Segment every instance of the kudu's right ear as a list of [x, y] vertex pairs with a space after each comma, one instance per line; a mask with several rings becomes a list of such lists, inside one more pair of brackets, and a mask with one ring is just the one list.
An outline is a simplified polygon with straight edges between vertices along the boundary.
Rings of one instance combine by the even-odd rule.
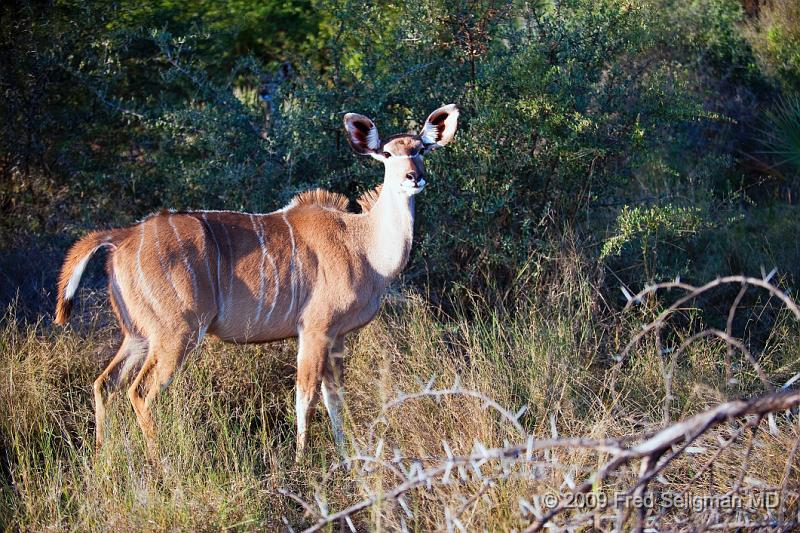
[[344, 116], [344, 123], [347, 134], [348, 141], [353, 150], [362, 155], [368, 155], [377, 154], [381, 145], [381, 141], [376, 126], [368, 117], [354, 113], [349, 113]]

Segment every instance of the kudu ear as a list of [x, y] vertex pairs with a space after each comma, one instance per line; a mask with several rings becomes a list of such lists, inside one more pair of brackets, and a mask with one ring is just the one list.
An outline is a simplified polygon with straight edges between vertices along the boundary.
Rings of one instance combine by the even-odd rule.
[[447, 145], [453, 138], [457, 128], [457, 123], [459, 111], [455, 104], [448, 104], [437, 109], [430, 114], [427, 119], [420, 134], [422, 141], [426, 147], [426, 151]]
[[381, 145], [378, 131], [374, 123], [368, 117], [354, 113], [349, 113], [344, 116], [344, 123], [347, 134], [348, 141], [353, 150], [360, 154], [365, 155], [376, 154]]

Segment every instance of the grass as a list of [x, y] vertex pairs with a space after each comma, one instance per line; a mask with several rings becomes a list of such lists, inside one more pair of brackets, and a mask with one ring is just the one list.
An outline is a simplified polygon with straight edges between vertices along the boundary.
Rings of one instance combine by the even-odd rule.
[[[84, 292], [84, 315], [66, 329], [53, 328], [45, 317], [34, 323], [20, 321], [11, 307], [0, 325], [0, 527], [4, 530], [285, 530], [284, 519], [296, 529], [313, 523], [298, 504], [278, 491], [284, 488], [313, 503], [315, 492], [335, 511], [396, 484], [388, 469], [325, 472], [337, 460], [324, 410], [318, 410], [311, 427], [310, 455], [302, 465], [294, 465], [293, 342], [243, 347], [207, 341], [190, 358], [154, 407], [163, 464], [154, 467], [146, 461], [143, 440], [125, 394], [117, 394], [109, 405], [108, 438], [100, 455], [94, 458], [92, 382], [118, 343], [118, 335], [100, 296]], [[417, 391], [434, 375], [436, 387], [449, 387], [457, 377], [464, 388], [480, 391], [512, 411], [529, 406], [519, 421], [539, 439], [553, 435], [601, 438], [635, 434], [658, 427], [662, 417], [663, 377], [651, 345], [645, 343], [633, 353], [621, 384], [621, 401], [613, 406], [606, 387], [614, 355], [653, 310], [622, 314], [608, 309], [581, 265], [567, 260], [557, 275], [528, 274], [512, 296], [460, 294], [452, 312], [445, 314], [414, 293], [393, 294], [375, 322], [349, 338], [346, 365], [347, 431], [361, 447], [368, 447], [370, 432], [384, 439], [387, 458], [394, 448], [421, 460], [443, 456], [443, 440], [457, 453], [470, 453], [476, 440], [493, 447], [518, 438], [510, 425], [478, 401], [458, 396], [415, 399], [383, 412], [381, 406], [402, 391]], [[474, 502], [468, 500], [482, 487], [478, 479], [414, 491], [406, 498], [414, 517], [410, 520], [394, 502], [384, 501], [353, 517], [359, 530], [397, 530], [405, 526], [420, 531], [444, 529], [444, 509], [464, 509], [459, 518], [468, 530], [503, 531], [523, 527], [533, 519], [520, 511], [519, 500], [547, 490], [566, 490], [564, 472], [578, 480], [603, 463], [598, 453], [565, 449], [541, 456], [550, 467], [538, 482], [511, 478], [499, 482]], [[797, 425], [780, 420], [776, 436], [762, 430], [721, 454], [713, 476], [703, 475], [694, 490], [726, 490], [732, 486], [750, 440], [758, 457], [748, 466], [747, 479], [778, 486], [785, 475], [787, 452], [800, 434]], [[677, 366], [672, 417], [686, 417], [725, 399], [723, 345], [711, 341], [695, 344]], [[777, 384], [800, 370], [796, 325], [779, 319], [760, 359]], [[681, 457], [662, 474], [661, 488], [682, 487], [718, 447], [715, 438], [726, 436], [731, 428], [720, 428], [697, 443], [707, 451]], [[736, 394], [756, 393], [758, 383], [744, 362], [738, 361], [742, 388]], [[596, 490], [611, 490], [633, 479], [634, 473], [625, 471]], [[800, 472], [796, 460], [789, 470], [791, 486], [796, 491]]]

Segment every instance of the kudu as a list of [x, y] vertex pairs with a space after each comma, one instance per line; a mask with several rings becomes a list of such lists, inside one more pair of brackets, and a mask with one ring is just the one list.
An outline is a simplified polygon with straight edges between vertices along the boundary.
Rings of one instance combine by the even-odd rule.
[[110, 299], [124, 336], [120, 349], [94, 383], [97, 450], [104, 439], [105, 390], [114, 391], [136, 369], [127, 391], [151, 456], [157, 455], [150, 403], [170, 382], [186, 354], [200, 343], [205, 334], [236, 343], [260, 343], [298, 336], [296, 391], [297, 444], [296, 458], [301, 459], [307, 441], [306, 424], [320, 392], [332, 423], [335, 444], [341, 453], [345, 447], [342, 423], [343, 355], [345, 334], [367, 325], [377, 313], [382, 295], [406, 264], [412, 244], [415, 196], [426, 186], [423, 155], [451, 141], [457, 128], [458, 110], [452, 103], [430, 113], [419, 135], [401, 134], [382, 140], [374, 123], [367, 117], [351, 113], [343, 117], [349, 143], [357, 153], [373, 157], [385, 165], [383, 185], [361, 197], [362, 213], [348, 213], [346, 197], [318, 189], [301, 193], [284, 208], [266, 215], [224, 211], [159, 212], [130, 227], [92, 232], [78, 241], [68, 252], [60, 275], [55, 323], [66, 324], [81, 275], [92, 254], [102, 247], [110, 248], [107, 261]]

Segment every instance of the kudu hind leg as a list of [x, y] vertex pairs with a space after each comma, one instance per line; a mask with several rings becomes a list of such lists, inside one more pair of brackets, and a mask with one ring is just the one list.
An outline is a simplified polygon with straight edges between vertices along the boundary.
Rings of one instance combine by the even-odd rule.
[[95, 450], [97, 454], [102, 446], [105, 434], [104, 432], [106, 412], [105, 403], [110, 397], [114, 390], [118, 385], [118, 380], [113, 378], [109, 388], [111, 389], [107, 397], [104, 395], [106, 388], [107, 382], [118, 365], [124, 362], [129, 358], [137, 356], [137, 350], [141, 350], [144, 340], [135, 337], [129, 334], [126, 334], [117, 352], [100, 375], [98, 376], [93, 385], [95, 405], [95, 414], [96, 424], [95, 428], [96, 436], [96, 443]]
[[[175, 340], [151, 340], [146, 360], [138, 374], [128, 389], [128, 395], [136, 415], [140, 427], [144, 435], [150, 459], [157, 459], [158, 453], [155, 436], [155, 427], [150, 409], [151, 404], [157, 395], [168, 386], [177, 368], [184, 357], [197, 343], [197, 339], [187, 335], [177, 334]], [[146, 384], [144, 395], [139, 392], [143, 383]]]
[[323, 333], [304, 331], [298, 337], [298, 350], [296, 392], [297, 439], [295, 461], [299, 462], [304, 454], [307, 443], [307, 423], [319, 398], [319, 392], [326, 360], [328, 355], [330, 344], [330, 337]]
[[339, 335], [334, 342], [328, 355], [323, 373], [321, 390], [323, 401], [331, 422], [335, 444], [339, 454], [344, 457], [346, 452], [345, 447], [342, 412], [343, 402], [344, 372], [344, 337]]

